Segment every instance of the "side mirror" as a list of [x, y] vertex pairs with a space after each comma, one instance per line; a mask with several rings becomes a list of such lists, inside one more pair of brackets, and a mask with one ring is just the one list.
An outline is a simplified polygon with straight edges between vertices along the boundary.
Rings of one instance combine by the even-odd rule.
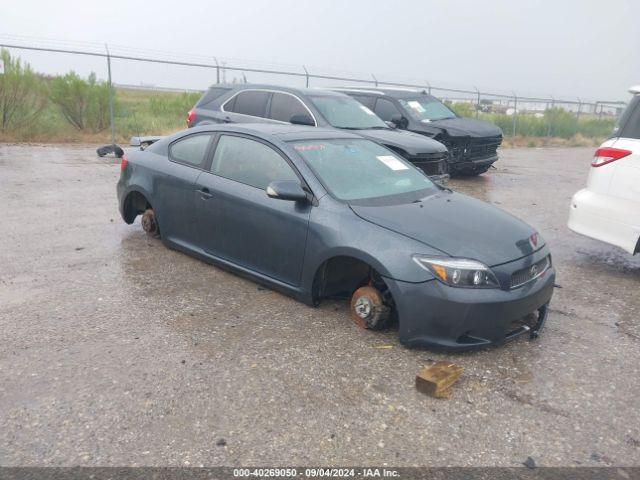
[[315, 126], [315, 122], [314, 121], [309, 115], [303, 114], [296, 114], [292, 116], [291, 115], [290, 122], [291, 124], [304, 125], [311, 126]]
[[274, 181], [269, 184], [266, 189], [267, 196], [271, 198], [292, 201], [308, 201], [308, 195], [298, 181], [285, 180], [287, 181]]
[[394, 114], [391, 118], [391, 122], [395, 124], [398, 128], [402, 129], [406, 129], [408, 125], [408, 121], [405, 117], [400, 114]]

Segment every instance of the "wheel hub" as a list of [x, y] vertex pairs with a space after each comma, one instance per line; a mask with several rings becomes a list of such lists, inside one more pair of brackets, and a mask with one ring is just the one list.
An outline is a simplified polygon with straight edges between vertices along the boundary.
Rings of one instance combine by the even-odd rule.
[[371, 300], [367, 297], [359, 297], [354, 306], [354, 309], [359, 318], [366, 319], [370, 314], [373, 306]]

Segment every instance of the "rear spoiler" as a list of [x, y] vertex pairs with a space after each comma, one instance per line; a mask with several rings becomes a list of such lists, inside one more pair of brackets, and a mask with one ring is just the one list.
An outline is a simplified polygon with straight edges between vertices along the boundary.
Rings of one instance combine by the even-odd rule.
[[130, 146], [138, 147], [143, 150], [152, 144], [165, 137], [159, 136], [145, 136], [143, 137], [135, 136], [130, 138]]

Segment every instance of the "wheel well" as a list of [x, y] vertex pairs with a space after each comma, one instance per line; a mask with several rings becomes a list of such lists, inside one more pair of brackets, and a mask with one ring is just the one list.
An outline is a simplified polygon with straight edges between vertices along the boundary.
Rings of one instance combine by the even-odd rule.
[[136, 191], [132, 191], [127, 196], [124, 202], [123, 215], [125, 222], [129, 224], [133, 223], [136, 217], [147, 209], [152, 207], [144, 195]]
[[377, 288], [382, 293], [386, 303], [393, 304], [390, 293], [380, 274], [369, 264], [357, 258], [348, 256], [337, 256], [329, 259], [322, 263], [315, 273], [312, 290], [314, 305], [318, 305], [323, 298], [349, 298], [355, 290], [364, 285], [371, 284]]
[[640, 237], [639, 237], [634, 251], [634, 255], [640, 253]]

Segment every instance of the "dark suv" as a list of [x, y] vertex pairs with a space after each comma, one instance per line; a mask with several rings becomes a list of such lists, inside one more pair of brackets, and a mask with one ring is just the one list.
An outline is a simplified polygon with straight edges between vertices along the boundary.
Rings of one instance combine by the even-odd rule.
[[187, 122], [189, 127], [218, 123], [289, 123], [322, 127], [330, 127], [351, 131], [376, 142], [394, 151], [421, 169], [434, 180], [441, 181], [448, 178], [447, 148], [439, 142], [413, 133], [392, 128], [375, 115], [372, 111], [345, 94], [323, 90], [261, 85], [245, 84], [241, 85], [215, 85], [209, 88], [189, 113]]
[[502, 130], [491, 123], [457, 116], [454, 112], [436, 98], [423, 91], [400, 89], [367, 89], [334, 89], [349, 95], [376, 113], [382, 120], [392, 122], [399, 128], [425, 135], [443, 143], [449, 149], [449, 170], [451, 174], [477, 175], [485, 172], [498, 159], [497, 150], [502, 141]]

